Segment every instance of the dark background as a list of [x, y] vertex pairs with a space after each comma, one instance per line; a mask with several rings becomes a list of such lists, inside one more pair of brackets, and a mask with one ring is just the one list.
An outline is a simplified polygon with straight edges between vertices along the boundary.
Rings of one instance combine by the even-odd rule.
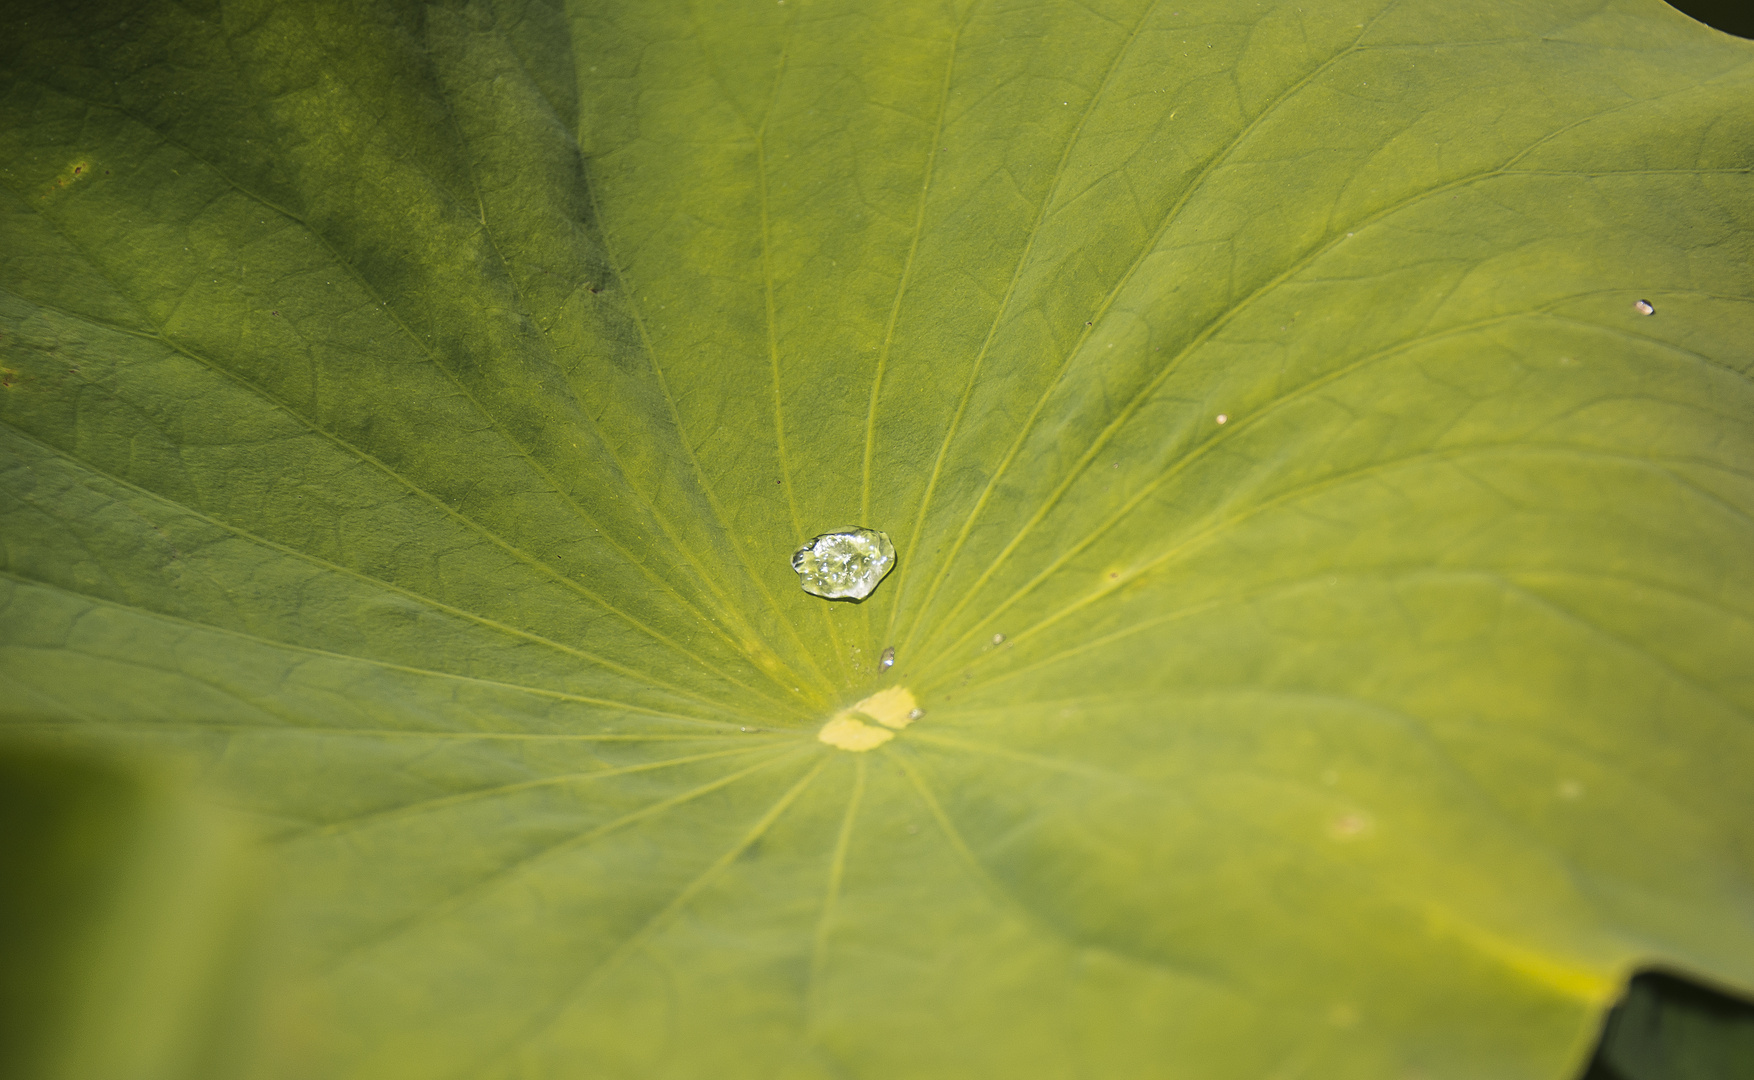
[[1673, 6], [1697, 20], [1705, 23], [1725, 32], [1746, 38], [1754, 38], [1754, 0], [1668, 0]]

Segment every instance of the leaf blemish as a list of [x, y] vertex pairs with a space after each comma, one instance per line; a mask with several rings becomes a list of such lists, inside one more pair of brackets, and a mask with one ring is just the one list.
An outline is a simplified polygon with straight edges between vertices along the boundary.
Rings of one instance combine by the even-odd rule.
[[824, 724], [818, 735], [820, 741], [831, 746], [852, 752], [867, 752], [895, 738], [895, 731], [903, 729], [924, 715], [911, 691], [904, 687], [888, 687], [837, 713]]
[[1370, 833], [1373, 824], [1367, 814], [1353, 812], [1341, 816], [1330, 824], [1329, 834], [1333, 839], [1342, 841], [1356, 839]]

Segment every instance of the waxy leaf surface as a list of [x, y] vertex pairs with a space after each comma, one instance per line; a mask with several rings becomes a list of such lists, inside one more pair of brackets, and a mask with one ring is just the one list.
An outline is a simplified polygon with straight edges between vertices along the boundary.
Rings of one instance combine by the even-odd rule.
[[[1754, 991], [1754, 49], [1649, 0], [1087, 0], [450, 0], [13, 3], [0, 53], [0, 696], [11, 730], [43, 740], [186, 759], [266, 836], [276, 903], [256, 1075], [307, 1078], [1529, 1078], [1573, 1076], [1629, 972], [1650, 964]], [[861, 603], [804, 593], [789, 558], [811, 536], [858, 526], [893, 538], [897, 566]], [[906, 687], [924, 715], [866, 740], [820, 741], [830, 717], [885, 687]]]

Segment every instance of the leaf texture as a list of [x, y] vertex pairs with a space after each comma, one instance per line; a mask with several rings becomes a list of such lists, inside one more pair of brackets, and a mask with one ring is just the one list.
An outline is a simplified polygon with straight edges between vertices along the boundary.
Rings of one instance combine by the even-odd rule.
[[[263, 1077], [1568, 1077], [1631, 969], [1651, 962], [1754, 991], [1754, 49], [1649, 0], [1230, 2], [1208, 0], [186, 2], [21, 4], [0, 63], [0, 700], [13, 730], [67, 743], [186, 755], [271, 838], [287, 972], [258, 1055]], [[829, 604], [801, 591], [788, 559], [805, 538], [853, 525], [893, 537], [898, 567], [867, 601]], [[868, 753], [817, 740], [832, 714], [885, 686], [907, 686], [925, 715]]]

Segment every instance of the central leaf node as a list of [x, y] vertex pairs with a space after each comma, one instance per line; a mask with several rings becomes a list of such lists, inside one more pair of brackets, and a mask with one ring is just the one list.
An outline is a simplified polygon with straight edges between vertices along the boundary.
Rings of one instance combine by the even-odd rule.
[[880, 746], [894, 737], [894, 732], [903, 729], [923, 715], [913, 694], [906, 687], [891, 687], [880, 691], [837, 713], [827, 721], [819, 733], [820, 741], [840, 749], [855, 752], [865, 752]]

